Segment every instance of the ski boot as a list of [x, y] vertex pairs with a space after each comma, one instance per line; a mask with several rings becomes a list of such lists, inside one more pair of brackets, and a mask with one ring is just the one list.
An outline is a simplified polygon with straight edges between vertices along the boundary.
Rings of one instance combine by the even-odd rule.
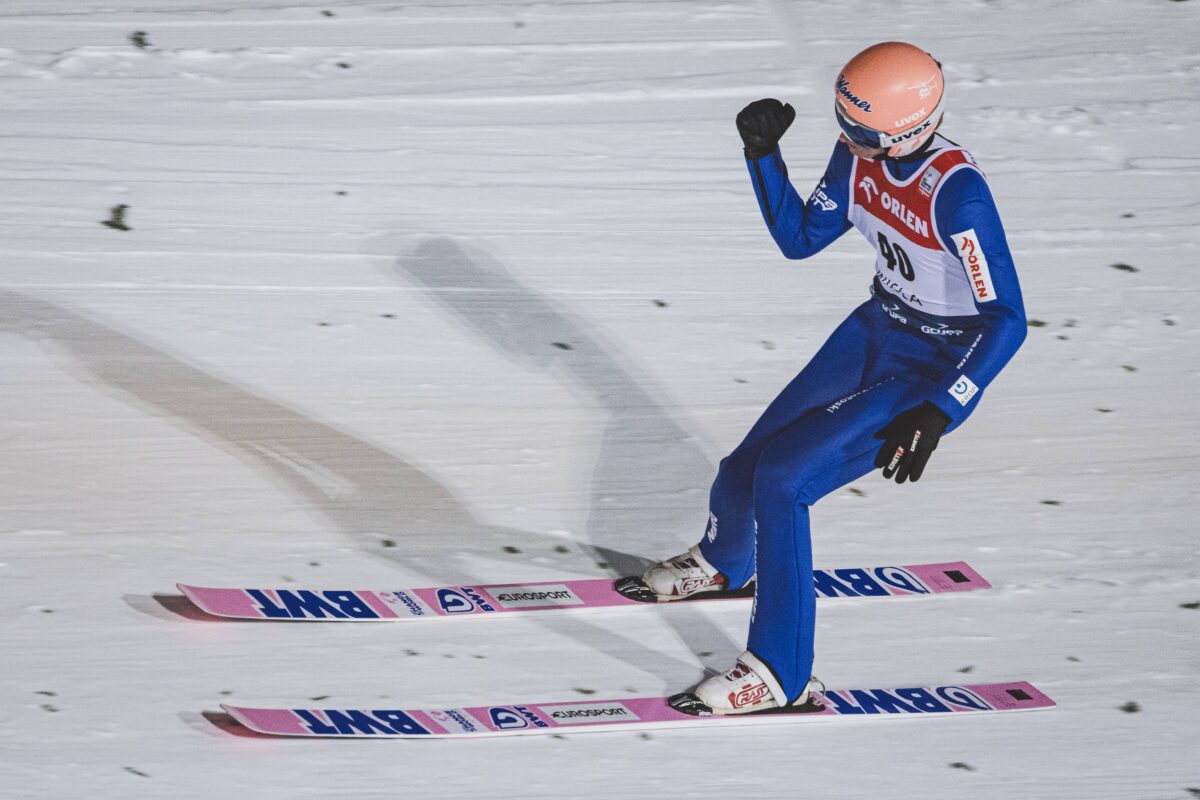
[[813, 713], [823, 710], [824, 705], [811, 696], [811, 692], [824, 690], [824, 686], [813, 676], [798, 699], [788, 702], [770, 669], [759, 659], [748, 651], [741, 655], [729, 670], [704, 680], [690, 691], [674, 695], [668, 699], [669, 704], [678, 711], [694, 715], [727, 715], [773, 713]]
[[715, 597], [719, 595], [727, 597], [753, 597], [754, 586], [752, 581], [740, 589], [730, 591], [727, 578], [708, 562], [700, 552], [699, 546], [695, 545], [685, 553], [650, 566], [641, 576], [633, 576], [617, 579], [614, 583], [614, 589], [625, 597], [642, 602], [664, 602]]

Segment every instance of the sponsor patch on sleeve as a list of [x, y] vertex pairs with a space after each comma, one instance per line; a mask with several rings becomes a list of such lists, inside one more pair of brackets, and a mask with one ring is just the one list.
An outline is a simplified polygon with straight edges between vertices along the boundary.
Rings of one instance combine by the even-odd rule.
[[827, 182], [822, 178], [813, 194], [810, 198], [810, 203], [818, 206], [825, 211], [833, 211], [837, 210], [838, 206], [836, 202], [826, 194]]
[[984, 252], [974, 229], [970, 229], [953, 235], [952, 239], [955, 243], [977, 301], [981, 302], [989, 302], [997, 299]]
[[947, 392], [961, 405], [965, 407], [979, 390], [977, 385], [972, 382], [965, 374], [962, 374]]

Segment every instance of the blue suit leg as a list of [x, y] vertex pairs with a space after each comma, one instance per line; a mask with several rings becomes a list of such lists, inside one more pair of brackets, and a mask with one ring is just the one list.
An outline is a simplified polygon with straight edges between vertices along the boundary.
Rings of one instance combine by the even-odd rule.
[[922, 383], [905, 374], [883, 378], [833, 407], [807, 417], [776, 435], [762, 452], [754, 477], [754, 505], [757, 522], [757, 589], [748, 640], [748, 649], [770, 666], [785, 694], [793, 701], [803, 691], [812, 672], [816, 597], [813, 583], [809, 507], [825, 494], [870, 472], [881, 442], [873, 435], [898, 413], [920, 402]]
[[808, 416], [823, 411], [828, 405], [858, 390], [870, 365], [869, 333], [865, 307], [860, 307], [839, 326], [803, 369], [768, 407], [735, 450], [722, 461], [710, 492], [710, 518], [699, 548], [705, 558], [728, 578], [731, 586], [736, 588], [745, 584], [755, 573], [754, 475], [763, 451], [780, 432]]

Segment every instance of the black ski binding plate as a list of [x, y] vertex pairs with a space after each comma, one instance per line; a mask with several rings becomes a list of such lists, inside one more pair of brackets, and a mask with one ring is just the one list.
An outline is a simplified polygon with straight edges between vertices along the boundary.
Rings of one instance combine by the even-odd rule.
[[750, 598], [754, 596], [755, 586], [753, 580], [745, 586], [736, 590], [724, 590], [701, 592], [673, 601], [660, 601], [656, 593], [647, 586], [640, 576], [629, 576], [616, 579], [613, 584], [614, 590], [631, 600], [648, 603], [667, 602], [682, 602], [698, 600], [733, 598]]
[[[694, 694], [690, 692], [685, 692], [669, 696], [668, 704], [677, 711], [694, 716], [713, 716], [714, 712], [711, 707], [704, 703]], [[811, 695], [805, 703], [798, 705], [793, 705], [750, 712], [743, 716], [752, 716], [782, 714], [795, 714], [818, 713], [825, 709], [824, 704], [815, 696]]]

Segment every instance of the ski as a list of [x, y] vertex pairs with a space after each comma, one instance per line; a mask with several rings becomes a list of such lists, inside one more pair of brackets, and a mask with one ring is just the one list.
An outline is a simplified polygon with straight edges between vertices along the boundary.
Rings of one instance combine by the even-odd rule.
[[290, 737], [429, 738], [458, 738], [569, 733], [687, 727], [708, 728], [719, 726], [776, 724], [855, 717], [925, 717], [1036, 710], [1054, 707], [1055, 702], [1028, 682], [1015, 682], [884, 689], [848, 689], [813, 693], [812, 699], [804, 706], [745, 715], [695, 715], [674, 709], [665, 697], [653, 697], [487, 706], [426, 710], [378, 708], [254, 708], [222, 704], [222, 708], [242, 725], [261, 734]]
[[[427, 618], [462, 617], [485, 614], [623, 606], [647, 604], [618, 593], [611, 578], [512, 584], [481, 584], [394, 590], [372, 590], [277, 588], [219, 588], [176, 584], [194, 605], [211, 616], [235, 619], [289, 621], [303, 620], [330, 621], [403, 621]], [[990, 584], [964, 561], [896, 567], [851, 568], [813, 571], [817, 597], [897, 597], [958, 592], [990, 588]], [[753, 585], [742, 590], [696, 598], [695, 602], [753, 597]]]

